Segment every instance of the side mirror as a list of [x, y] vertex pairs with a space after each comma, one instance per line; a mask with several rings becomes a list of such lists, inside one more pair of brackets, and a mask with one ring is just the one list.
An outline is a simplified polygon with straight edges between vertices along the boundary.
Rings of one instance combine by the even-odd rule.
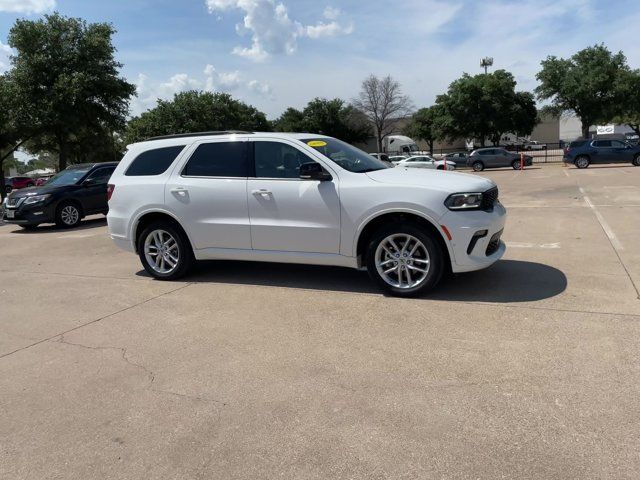
[[332, 176], [327, 172], [323, 168], [319, 163], [313, 162], [309, 162], [300, 165], [299, 170], [299, 176], [301, 179], [308, 180], [327, 181], [332, 180]]
[[87, 187], [93, 185], [93, 181], [91, 179], [87, 179], [82, 182], [82, 186], [85, 187]]

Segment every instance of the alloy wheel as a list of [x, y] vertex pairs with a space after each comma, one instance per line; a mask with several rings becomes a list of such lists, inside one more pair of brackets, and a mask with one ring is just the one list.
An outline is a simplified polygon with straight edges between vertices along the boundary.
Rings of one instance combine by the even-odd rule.
[[180, 258], [180, 252], [178, 244], [175, 238], [167, 231], [161, 229], [157, 229], [150, 232], [147, 236], [144, 243], [144, 252], [145, 258], [149, 266], [156, 272], [165, 275], [170, 273], [177, 268]]
[[426, 246], [417, 238], [409, 234], [400, 233], [387, 236], [378, 245], [375, 255], [375, 264], [378, 274], [388, 285], [402, 289], [409, 289], [415, 287], [424, 281], [428, 274], [430, 266], [430, 258]]
[[79, 218], [79, 211], [75, 206], [71, 205], [66, 205], [62, 210], [60, 214], [60, 218], [65, 225], [72, 226], [78, 222]]

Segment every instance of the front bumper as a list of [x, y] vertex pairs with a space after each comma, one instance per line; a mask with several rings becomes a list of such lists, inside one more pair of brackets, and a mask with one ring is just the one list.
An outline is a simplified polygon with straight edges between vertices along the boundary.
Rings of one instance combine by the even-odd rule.
[[440, 223], [452, 234], [449, 243], [452, 253], [452, 272], [457, 273], [479, 270], [490, 266], [502, 257], [506, 250], [506, 246], [500, 238], [506, 224], [506, 209], [498, 201], [491, 212], [479, 211], [453, 211], [446, 214], [440, 219]]
[[45, 202], [31, 205], [18, 204], [17, 207], [10, 206], [5, 202], [4, 207], [5, 211], [4, 220], [6, 223], [19, 225], [37, 225], [43, 223], [51, 223], [55, 221], [55, 208], [53, 204]]

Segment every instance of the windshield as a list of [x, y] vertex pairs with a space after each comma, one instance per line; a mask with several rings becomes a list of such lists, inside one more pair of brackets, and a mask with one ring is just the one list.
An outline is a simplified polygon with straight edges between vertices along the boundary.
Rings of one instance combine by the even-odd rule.
[[72, 185], [77, 183], [88, 172], [89, 168], [76, 168], [74, 169], [67, 169], [60, 172], [50, 179], [47, 183], [47, 185], [61, 186]]
[[389, 168], [392, 168], [388, 164], [368, 154], [363, 151], [337, 139], [324, 137], [326, 138], [312, 138], [302, 139], [301, 141], [318, 151], [341, 167], [351, 172], [362, 173]]

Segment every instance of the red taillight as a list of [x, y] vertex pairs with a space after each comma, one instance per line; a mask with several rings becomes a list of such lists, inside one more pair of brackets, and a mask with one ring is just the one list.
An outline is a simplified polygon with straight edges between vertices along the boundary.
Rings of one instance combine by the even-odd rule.
[[108, 184], [107, 187], [107, 201], [111, 201], [110, 200], [115, 189], [115, 185], [111, 184]]

